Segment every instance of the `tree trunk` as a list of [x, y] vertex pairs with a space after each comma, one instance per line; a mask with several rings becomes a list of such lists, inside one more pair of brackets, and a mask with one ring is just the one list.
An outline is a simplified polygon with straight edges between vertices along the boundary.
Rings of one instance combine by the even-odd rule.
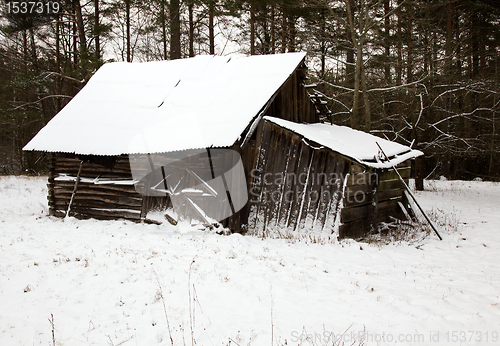
[[255, 10], [253, 1], [251, 1], [250, 4], [250, 54], [255, 56]]
[[[354, 4], [353, 0], [348, 0], [346, 4], [347, 5], [346, 12], [346, 21], [347, 25], [346, 30], [347, 40], [348, 44], [352, 44], [352, 46], [347, 48], [346, 67], [346, 86], [353, 89], [352, 106], [350, 117], [350, 124], [353, 129], [360, 129], [361, 125], [359, 110], [359, 97], [360, 79], [359, 79], [362, 61], [362, 51], [361, 46], [357, 45], [353, 36], [352, 33], [354, 26]], [[356, 49], [356, 61], [354, 57], [354, 49]]]
[[259, 6], [260, 11], [261, 15], [261, 20], [263, 31], [263, 42], [262, 53], [265, 54], [269, 54], [271, 49], [270, 50], [271, 42], [271, 36], [268, 24], [269, 20], [268, 19], [268, 8], [266, 4]]
[[[57, 18], [56, 21], [56, 53], [56, 72], [61, 75], [61, 69], [60, 48], [60, 27], [61, 23], [59, 18]], [[56, 78], [56, 91], [57, 95], [61, 95], [62, 91], [62, 78], [58, 75]], [[56, 112], [59, 112], [61, 109], [61, 98], [58, 97], [56, 100]]]
[[38, 75], [40, 71], [39, 70], [37, 53], [35, 40], [34, 33], [34, 29], [30, 27], [29, 31], [30, 45], [30, 58], [32, 65], [33, 72], [37, 75]]
[[99, 0], [94, 0], [94, 24], [95, 46], [95, 58], [96, 62], [100, 61], [101, 57], [100, 36], [100, 17]]
[[325, 8], [322, 8], [320, 12], [321, 17], [320, 18], [320, 23], [321, 37], [320, 47], [321, 69], [321, 78], [323, 79], [325, 78], [326, 70], [326, 55], [327, 51], [326, 44], [326, 33], [327, 35], [326, 20], [327, 14]]
[[486, 25], [485, 15], [482, 11], [479, 15], [480, 20], [479, 21], [479, 25], [477, 25], [478, 32], [479, 52], [480, 67], [480, 71], [483, 72], [483, 76], [487, 68], [486, 61], [486, 41], [488, 41], [488, 38], [484, 37], [488, 35], [484, 30], [484, 29]]
[[415, 171], [415, 186], [416, 190], [421, 191], [425, 190], [424, 189], [424, 159], [421, 157], [417, 157], [415, 160], [415, 165], [414, 163]]
[[434, 75], [437, 70], [437, 51], [438, 43], [437, 34], [434, 30], [432, 33], [432, 37], [431, 56], [431, 64], [430, 68], [432, 72], [431, 78], [434, 78]]
[[[28, 40], [27, 31], [25, 30], [24, 29], [22, 33], [23, 43], [23, 60], [26, 62], [30, 61], [30, 59], [28, 49]], [[27, 63], [23, 65], [23, 70], [26, 74], [28, 70], [28, 65]]]
[[473, 32], [472, 39], [472, 78], [475, 78], [479, 73], [479, 28], [478, 30], [479, 14], [475, 11], [474, 11], [470, 25], [471, 25], [471, 31]]
[[446, 11], [447, 15], [446, 38], [446, 42], [445, 73], [447, 74], [451, 73], [452, 60], [453, 30], [453, 4], [454, 0], [448, 0]]
[[390, 0], [384, 0], [384, 16], [385, 14], [384, 23], [384, 32], [385, 36], [384, 40], [385, 56], [386, 60], [384, 68], [385, 81], [386, 85], [390, 85], [391, 81], [390, 66], [390, 15], [389, 17], [390, 9]]
[[73, 70], [75, 70], [77, 69], [78, 61], [78, 49], [77, 30], [77, 26], [75, 22], [73, 22], [72, 25], [72, 44], [73, 64]]
[[84, 23], [81, 5], [79, 0], [73, 0], [74, 7], [76, 18], [76, 22], [78, 31], [79, 43], [79, 53], [81, 64], [81, 71], [82, 77], [85, 81], [88, 77], [87, 72], [87, 66], [89, 58], [87, 50], [87, 44]]
[[[454, 22], [453, 29], [454, 35], [456, 42], [459, 42], [461, 34], [460, 30], [461, 28], [460, 14], [459, 11], [455, 10], [453, 16], [453, 24]], [[457, 50], [455, 54], [456, 67], [457, 71], [457, 76], [461, 77], [462, 75], [462, 65], [463, 61], [462, 50], [462, 44], [458, 45], [457, 46]]]
[[288, 23], [289, 27], [288, 32], [289, 30], [289, 52], [295, 52], [296, 50], [296, 22], [296, 18], [294, 15], [290, 15], [288, 19]]
[[160, 11], [160, 17], [162, 33], [163, 56], [163, 60], [167, 60], [168, 58], [167, 39], [167, 35], [166, 14], [165, 10], [166, 6], [166, 0], [161, 0], [160, 5], [161, 6]]
[[398, 6], [396, 11], [397, 15], [397, 55], [396, 76], [396, 85], [401, 85], [402, 83], [402, 21], [401, 0], [398, 0]]
[[126, 59], [127, 63], [132, 61], [131, 54], [131, 36], [130, 32], [131, 28], [130, 17], [130, 1], [132, 0], [125, 0], [126, 20]]
[[471, 21], [467, 26], [468, 30], [467, 41], [467, 78], [472, 79], [473, 74], [472, 65], [473, 45], [474, 37], [474, 29], [472, 23], [472, 19]]
[[364, 129], [362, 129], [366, 132], [370, 132], [371, 128], [371, 109], [369, 100], [369, 96], [367, 91], [366, 78], [364, 67], [362, 67], [361, 72], [361, 85], [363, 94], [364, 110]]
[[192, 0], [190, 0], [188, 4], [189, 27], [189, 57], [193, 57], [195, 56], [194, 49], [194, 19], [193, 10], [194, 4]]
[[271, 41], [271, 54], [275, 54], [276, 50], [276, 41], [275, 22], [275, 8], [274, 4], [271, 4], [270, 17], [270, 21]]
[[170, 20], [171, 36], [170, 45], [171, 43], [170, 50], [170, 57], [172, 60], [181, 58], [181, 49], [180, 38], [181, 34], [180, 29], [180, 4], [179, 0], [170, 0]]
[[[430, 50], [431, 49], [427, 48], [424, 53], [424, 64], [423, 68], [424, 70], [424, 74], [428, 75], [429, 73], [429, 68], [430, 64], [429, 63], [431, 58], [430, 57]], [[423, 43], [425, 47], [429, 47], [429, 33], [427, 29], [424, 29], [423, 34]]]
[[[350, 88], [354, 88], [355, 59], [354, 56], [354, 47], [348, 47], [346, 54], [346, 87]], [[351, 23], [351, 18], [354, 12], [354, 5], [353, 0], [348, 0], [348, 6], [350, 6], [350, 10], [351, 16], [347, 13], [347, 22], [346, 39], [349, 45], [353, 40], [352, 35], [350, 30], [353, 23]]]
[[[39, 62], [38, 61], [38, 56], [35, 39], [34, 31], [33, 27], [29, 29], [30, 39], [30, 56], [32, 63], [33, 68], [32, 69], [35, 74], [38, 75], [40, 74]], [[50, 120], [50, 116], [47, 115], [45, 104], [43, 101], [38, 101], [39, 110], [44, 118], [44, 122]], [[43, 92], [40, 86], [36, 86], [35, 93], [37, 99], [40, 99], [40, 94]], [[22, 157], [24, 157], [24, 152], [22, 152]]]
[[362, 129], [362, 125], [361, 116], [359, 111], [360, 91], [360, 86], [362, 63], [362, 47], [358, 44], [356, 48], [356, 59], [354, 81], [353, 103], [350, 122], [351, 124], [351, 128], [356, 129]]
[[413, 21], [412, 15], [413, 13], [412, 8], [412, 4], [408, 2], [407, 25], [407, 83], [412, 83], [413, 81], [413, 70], [412, 51], [413, 47], [412, 42]]
[[286, 52], [287, 38], [287, 26], [288, 28], [287, 22], [286, 9], [284, 5], [282, 5], [282, 26], [281, 45], [281, 53], [285, 53]]
[[209, 1], [209, 54], [214, 55], [215, 53], [215, 39], [214, 26], [215, 6], [214, 0]]

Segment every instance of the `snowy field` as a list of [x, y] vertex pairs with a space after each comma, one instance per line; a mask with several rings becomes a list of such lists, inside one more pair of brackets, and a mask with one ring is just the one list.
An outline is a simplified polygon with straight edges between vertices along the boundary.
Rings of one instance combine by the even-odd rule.
[[427, 191], [418, 194], [420, 203], [437, 219], [444, 241], [431, 234], [419, 243], [403, 242], [386, 245], [345, 241], [338, 243], [322, 244], [265, 239], [239, 235], [223, 236], [203, 232], [189, 226], [149, 225], [120, 221], [81, 221], [71, 218], [64, 221], [47, 216], [46, 178], [0, 177], [0, 345], [330, 345], [334, 344], [357, 345], [499, 345], [500, 338], [500, 185], [486, 182], [426, 181]]

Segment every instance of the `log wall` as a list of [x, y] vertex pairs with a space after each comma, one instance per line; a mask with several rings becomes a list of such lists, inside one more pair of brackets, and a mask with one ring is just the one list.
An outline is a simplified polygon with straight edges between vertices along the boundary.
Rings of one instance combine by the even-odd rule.
[[83, 219], [93, 218], [105, 220], [121, 218], [139, 222], [141, 218], [141, 213], [143, 206], [143, 197], [136, 192], [134, 185], [108, 184], [96, 184], [87, 182], [86, 179], [94, 179], [98, 177], [104, 179], [132, 180], [132, 176], [129, 163], [128, 156], [123, 155], [118, 157], [75, 157], [74, 155], [52, 154], [49, 160], [50, 167], [49, 180], [49, 193], [48, 198], [50, 215], [65, 217], [75, 186], [75, 181], [66, 179], [60, 180], [61, 176], [65, 175], [73, 177], [77, 177], [81, 161], [83, 161], [80, 177], [83, 179], [78, 184], [69, 215]]

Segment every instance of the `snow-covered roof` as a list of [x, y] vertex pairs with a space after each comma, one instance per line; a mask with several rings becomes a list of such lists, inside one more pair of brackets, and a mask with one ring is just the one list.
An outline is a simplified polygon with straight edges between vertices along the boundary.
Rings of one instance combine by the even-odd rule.
[[244, 57], [199, 56], [188, 59], [156, 62], [134, 63], [117, 62], [103, 65], [75, 97], [25, 146], [23, 150], [32, 150], [100, 155], [111, 155], [167, 152], [190, 149], [232, 146], [252, 120], [305, 58], [305, 53], [284, 54]]
[[[273, 117], [266, 116], [264, 119], [300, 135], [306, 139], [314, 142], [352, 159], [365, 166], [376, 168], [389, 168], [410, 159], [423, 155], [421, 151], [411, 149], [410, 147], [378, 137], [362, 131], [355, 130], [349, 127], [318, 123], [316, 124], [304, 124], [296, 123]], [[386, 155], [389, 157], [390, 161], [388, 162], [378, 148], [377, 143], [381, 146]]]

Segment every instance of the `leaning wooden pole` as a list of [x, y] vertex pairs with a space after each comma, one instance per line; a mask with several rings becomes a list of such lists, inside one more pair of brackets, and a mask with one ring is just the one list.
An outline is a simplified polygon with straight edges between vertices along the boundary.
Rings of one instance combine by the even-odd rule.
[[[401, 176], [399, 172], [395, 166], [391, 165], [393, 169], [396, 173], [403, 184], [406, 190], [411, 197], [433, 230], [440, 240], [442, 240], [442, 238], [438, 232], [437, 229], [433, 223], [424, 211], [416, 199], [416, 198], [411, 191], [409, 187]], [[383, 150], [380, 145], [376, 142], [377, 145], [388, 162], [390, 163], [390, 161], [388, 157]]]
[[83, 159], [80, 163], [78, 172], [75, 183], [73, 192], [69, 203], [67, 211], [65, 217], [68, 217], [72, 206], [77, 189], [80, 181], [80, 177], [83, 164]]

